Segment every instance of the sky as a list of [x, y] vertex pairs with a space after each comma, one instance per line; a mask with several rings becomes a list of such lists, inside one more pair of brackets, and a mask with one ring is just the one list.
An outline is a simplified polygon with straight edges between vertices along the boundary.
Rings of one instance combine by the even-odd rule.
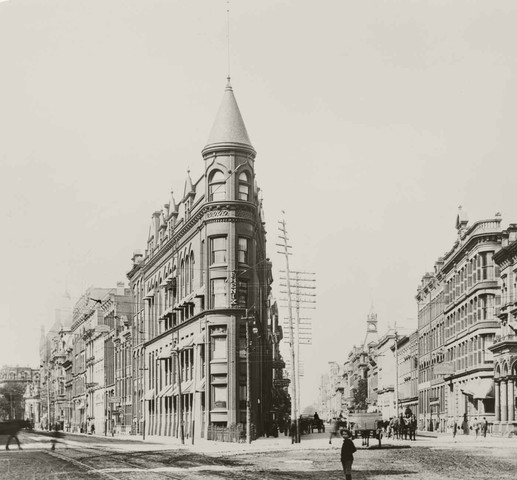
[[256, 176], [263, 195], [269, 254], [274, 266], [274, 293], [279, 299], [285, 259], [277, 253], [278, 220], [285, 219], [292, 249], [291, 268], [316, 274], [316, 309], [308, 312], [313, 321], [313, 345], [303, 347], [302, 405], [317, 400], [319, 375], [328, 372], [330, 361], [344, 362], [351, 347], [362, 343], [371, 306], [377, 311], [380, 335], [396, 323], [403, 333], [416, 329], [416, 291], [422, 277], [456, 241], [455, 220], [460, 204], [471, 222], [501, 214], [503, 227], [517, 221], [516, 183], [517, 55], [517, 3], [513, 0], [440, 0], [428, 1], [406, 0], [232, 0], [227, 28], [227, 0], [10, 0], [0, 2], [0, 248], [2, 272], [0, 279], [0, 364], [38, 366], [40, 328], [48, 328], [63, 308], [65, 291], [74, 303], [88, 286], [111, 288], [126, 279], [134, 249], [145, 249], [151, 213], [167, 203], [172, 188], [180, 198], [188, 169], [198, 179], [204, 166], [201, 155], [221, 101], [229, 69], [234, 92], [256, 153]]

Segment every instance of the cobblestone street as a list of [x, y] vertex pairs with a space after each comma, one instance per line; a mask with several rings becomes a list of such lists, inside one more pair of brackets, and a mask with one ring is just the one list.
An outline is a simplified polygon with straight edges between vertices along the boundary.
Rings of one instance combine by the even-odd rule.
[[[300, 479], [313, 480], [323, 478], [327, 480], [344, 478], [339, 459], [341, 442], [336, 440], [329, 446], [326, 434], [314, 434], [302, 438], [302, 443], [291, 445], [288, 438], [263, 438], [249, 445], [206, 442], [195, 445], [182, 445], [163, 439], [154, 439], [154, 443], [97, 436], [68, 436], [55, 452], [49, 451], [49, 437], [35, 433], [21, 437], [23, 450], [0, 451], [0, 478], [4, 480], [109, 479], [113, 480], [214, 479], [269, 479], [273, 480]], [[358, 449], [354, 459], [353, 479], [383, 479], [406, 478], [418, 480], [467, 479], [515, 479], [517, 439], [499, 438], [476, 439], [472, 437], [456, 437], [444, 436], [439, 438], [417, 437], [417, 441], [384, 441], [381, 449], [361, 447], [360, 439], [355, 441]]]

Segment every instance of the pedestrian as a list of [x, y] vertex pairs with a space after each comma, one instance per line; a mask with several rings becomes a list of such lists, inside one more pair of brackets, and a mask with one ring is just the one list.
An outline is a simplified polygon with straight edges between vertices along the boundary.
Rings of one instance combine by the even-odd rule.
[[417, 422], [416, 418], [414, 414], [412, 414], [410, 418], [409, 424], [409, 428], [410, 440], [416, 441], [416, 436]]
[[343, 438], [343, 442], [341, 450], [341, 461], [345, 475], [346, 480], [352, 480], [352, 466], [354, 458], [353, 453], [357, 450], [351, 438], [351, 431], [344, 429], [341, 433]]
[[318, 431], [318, 433], [321, 433], [322, 425], [321, 425], [322, 423], [319, 416], [317, 412], [315, 412], [313, 418], [313, 423], [314, 427], [316, 427]]
[[59, 429], [60, 425], [56, 422], [54, 425], [53, 430], [51, 436], [51, 450], [55, 450], [55, 447], [58, 442], [58, 440], [64, 436], [63, 434]]
[[334, 417], [331, 422], [330, 430], [329, 445], [330, 443], [331, 445], [333, 436], [338, 436], [339, 432], [339, 422], [337, 418], [335, 417]]
[[486, 438], [487, 431], [488, 429], [488, 423], [485, 416], [484, 418], [483, 416], [482, 431], [483, 437]]
[[292, 444], [297, 443], [297, 429], [296, 422], [292, 421], [290, 425], [289, 433], [290, 433], [291, 438], [291, 442]]
[[474, 420], [475, 440], [476, 439], [477, 439], [479, 435], [480, 431], [480, 426], [481, 428], [480, 421], [479, 423], [476, 416]]
[[4, 434], [7, 435], [7, 439], [5, 449], [9, 451], [9, 446], [12, 439], [15, 440], [19, 449], [22, 449], [21, 444], [18, 438], [18, 433], [23, 427], [22, 422], [17, 420], [5, 422], [0, 423], [0, 434]]
[[456, 419], [454, 419], [453, 422], [453, 437], [454, 439], [457, 433], [458, 427], [458, 425]]

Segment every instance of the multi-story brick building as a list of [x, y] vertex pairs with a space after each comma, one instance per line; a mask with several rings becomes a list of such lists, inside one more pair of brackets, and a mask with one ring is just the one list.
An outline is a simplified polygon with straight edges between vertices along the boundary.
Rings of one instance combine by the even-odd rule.
[[[376, 404], [376, 409], [383, 414], [383, 418], [388, 419], [396, 416], [395, 389], [395, 385], [397, 381], [396, 374], [396, 360], [393, 348], [396, 340], [396, 336], [394, 331], [390, 330], [384, 335], [380, 339], [374, 349], [373, 357], [377, 360], [375, 367], [377, 375]], [[370, 396], [370, 401], [373, 399]]]
[[434, 272], [424, 275], [416, 297], [418, 308], [418, 410], [417, 420], [419, 428], [429, 430], [443, 429], [446, 422], [446, 403], [444, 378], [437, 366], [442, 364], [444, 359], [444, 309], [443, 288], [441, 268], [443, 264], [443, 259], [439, 258], [435, 265]]
[[[271, 420], [272, 364], [272, 343], [275, 339], [268, 321], [268, 299], [272, 280], [270, 263], [266, 256], [266, 240], [259, 190], [255, 178], [255, 150], [251, 143], [231, 86], [228, 82], [219, 112], [202, 155], [204, 166], [202, 174], [194, 182], [188, 173], [183, 194], [177, 203], [172, 195], [166, 206], [153, 214], [145, 255], [135, 255], [128, 275], [135, 305], [133, 317], [133, 406], [137, 432], [144, 435], [208, 435], [209, 425], [224, 426], [246, 423], [247, 407], [259, 434]], [[250, 401], [246, 401], [249, 387]]]
[[450, 251], [437, 261], [434, 273], [425, 275], [417, 295], [419, 314], [419, 427], [429, 429], [444, 429], [456, 420], [468, 434], [468, 426], [476, 417], [485, 416], [490, 423], [494, 417], [493, 378], [493, 356], [490, 348], [498, 328], [498, 320], [494, 312], [499, 300], [498, 268], [493, 259], [501, 244], [501, 219], [498, 215], [493, 219], [478, 221], [470, 225], [461, 207], [456, 224], [458, 238]]
[[453, 373], [443, 377], [448, 384], [446, 401], [448, 416], [472, 422], [475, 417], [484, 416], [490, 421], [494, 420], [493, 376], [493, 355], [490, 350], [499, 327], [499, 323], [495, 313], [495, 308], [499, 302], [500, 290], [498, 283], [498, 268], [493, 259], [494, 254], [501, 248], [501, 218], [497, 217], [493, 219], [478, 221], [469, 226], [466, 220], [457, 219], [458, 239], [452, 250], [445, 255], [443, 268], [445, 333], [445, 359], [453, 368]]
[[118, 417], [119, 408], [121, 404], [127, 408], [123, 401], [117, 398], [117, 382], [123, 381], [123, 375], [116, 381], [116, 367], [115, 344], [124, 329], [129, 327], [129, 320], [132, 310], [132, 301], [129, 288], [124, 287], [123, 282], [119, 282], [116, 288], [88, 288], [73, 307], [71, 327], [64, 332], [68, 339], [62, 343], [67, 345], [63, 376], [66, 380], [66, 396], [71, 408], [66, 429], [75, 432], [92, 432], [101, 433], [111, 431], [123, 421], [131, 423], [130, 416], [123, 414], [122, 418]]
[[[399, 415], [409, 413], [409, 409], [417, 418], [419, 417], [418, 404], [418, 330], [408, 336], [404, 335], [400, 336], [397, 335], [397, 343], [396, 360], [398, 363], [398, 370], [397, 374], [398, 380], [398, 389]], [[395, 354], [395, 344], [392, 348]]]

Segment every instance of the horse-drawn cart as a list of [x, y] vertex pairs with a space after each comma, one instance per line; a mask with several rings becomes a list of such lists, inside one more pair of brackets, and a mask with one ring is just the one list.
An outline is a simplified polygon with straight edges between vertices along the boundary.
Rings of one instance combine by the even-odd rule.
[[348, 423], [354, 439], [360, 437], [361, 437], [363, 446], [369, 446], [369, 441], [370, 437], [378, 439], [379, 447], [381, 447], [382, 431], [383, 420], [381, 412], [377, 412], [373, 413], [359, 413], [349, 414], [348, 419]]

